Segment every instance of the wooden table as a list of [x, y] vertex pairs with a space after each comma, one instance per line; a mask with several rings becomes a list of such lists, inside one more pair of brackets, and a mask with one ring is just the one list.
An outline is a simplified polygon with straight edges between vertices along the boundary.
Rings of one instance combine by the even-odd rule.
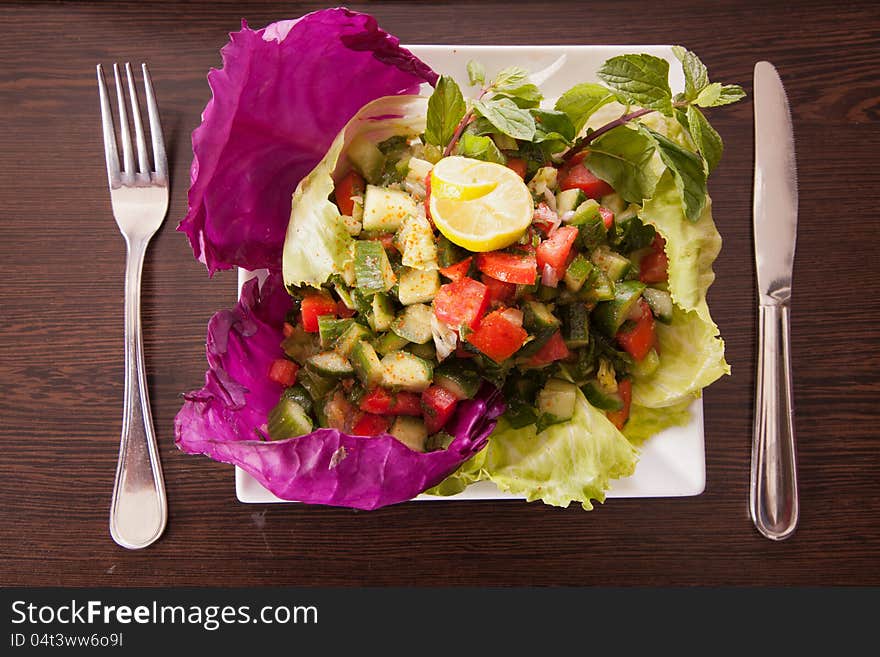
[[[728, 148], [710, 183], [717, 225], [725, 240], [709, 298], [734, 372], [705, 392], [707, 488], [698, 498], [614, 500], [590, 512], [517, 502], [409, 503], [371, 513], [297, 505], [249, 506], [235, 501], [232, 467], [177, 451], [171, 428], [184, 392], [203, 385], [205, 324], [212, 313], [235, 299], [235, 273], [223, 272], [210, 279], [175, 226], [185, 213], [191, 150], [189, 138], [210, 95], [205, 76], [220, 60], [218, 51], [245, 17], [253, 28], [321, 7], [313, 3], [5, 3], [0, 9], [0, 200], [0, 437], [0, 585], [832, 585], [880, 585], [880, 432], [878, 428], [878, 202], [880, 7], [875, 3], [662, 2], [611, 3], [506, 2], [415, 3], [375, 2], [360, 6], [405, 43], [544, 44], [569, 43], [682, 43], [699, 53], [717, 80], [740, 83], [750, 93], [754, 62], [765, 58], [778, 65], [789, 92], [795, 120], [801, 197], [793, 305], [794, 388], [802, 505], [799, 530], [788, 542], [774, 543], [759, 536], [748, 518], [747, 505], [756, 341], [756, 297], [751, 235], [752, 105], [748, 100], [717, 114], [715, 123]], [[128, 60], [149, 62], [160, 102], [173, 178], [170, 216], [151, 244], [144, 270], [143, 325], [152, 406], [166, 478], [170, 517], [165, 537], [148, 549], [132, 553], [114, 545], [108, 533], [108, 511], [121, 423], [123, 243], [111, 216], [104, 171], [94, 65]]]

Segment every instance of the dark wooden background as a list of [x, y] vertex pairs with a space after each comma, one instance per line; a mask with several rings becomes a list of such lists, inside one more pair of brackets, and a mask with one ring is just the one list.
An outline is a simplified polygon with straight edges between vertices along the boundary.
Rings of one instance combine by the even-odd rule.
[[[591, 512], [515, 502], [410, 503], [370, 513], [296, 505], [242, 505], [235, 500], [232, 467], [180, 453], [173, 445], [172, 423], [184, 391], [202, 386], [205, 327], [210, 314], [234, 301], [236, 277], [229, 271], [209, 279], [176, 226], [186, 209], [191, 134], [210, 95], [205, 73], [220, 62], [218, 51], [245, 17], [253, 28], [321, 7], [314, 3], [179, 2], [2, 3], [0, 11], [0, 386], [0, 585], [879, 585], [880, 581], [880, 434], [878, 430], [878, 249], [880, 5], [875, 2], [535, 2], [376, 2], [351, 6], [372, 13], [405, 43], [542, 44], [683, 43], [700, 54], [716, 80], [740, 83], [750, 92], [753, 64], [763, 58], [777, 64], [789, 92], [795, 122], [801, 195], [793, 306], [794, 389], [800, 472], [801, 520], [796, 536], [784, 543], [769, 542], [754, 531], [747, 510], [756, 313], [751, 233], [752, 107], [750, 100], [716, 113], [713, 120], [728, 148], [710, 184], [718, 227], [725, 240], [709, 302], [726, 341], [733, 373], [706, 392], [707, 490], [696, 498], [611, 500]], [[94, 66], [128, 60], [149, 62], [160, 102], [174, 181], [169, 216], [150, 247], [144, 270], [143, 325], [152, 407], [164, 465], [170, 514], [167, 532], [155, 546], [134, 553], [115, 546], [108, 533], [108, 511], [121, 424], [123, 243], [110, 212], [103, 161]]]

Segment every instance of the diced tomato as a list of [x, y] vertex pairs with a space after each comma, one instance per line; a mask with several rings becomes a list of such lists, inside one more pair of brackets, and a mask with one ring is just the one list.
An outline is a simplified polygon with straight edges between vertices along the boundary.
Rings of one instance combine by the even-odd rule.
[[521, 178], [525, 178], [527, 170], [527, 164], [525, 160], [521, 158], [507, 158], [507, 167], [511, 169], [518, 174]]
[[456, 281], [466, 276], [470, 268], [472, 260], [472, 257], [468, 257], [458, 263], [439, 269], [440, 273], [451, 280]]
[[611, 228], [613, 224], [614, 220], [614, 212], [608, 208], [601, 205], [599, 209], [599, 213], [601, 216], [606, 230]]
[[581, 189], [588, 197], [596, 199], [614, 192], [613, 188], [606, 182], [594, 175], [581, 161], [585, 155], [579, 155], [571, 158], [559, 171], [559, 186], [561, 190], [574, 189]]
[[347, 307], [341, 300], [337, 304], [337, 316], [340, 318], [349, 318], [353, 317], [356, 313], [356, 311]]
[[656, 233], [652, 246], [653, 251], [643, 256], [639, 263], [640, 280], [645, 283], [660, 283], [668, 280], [668, 258], [665, 252], [665, 241], [663, 237]]
[[544, 265], [549, 265], [554, 269], [558, 271], [564, 271], [565, 264], [572, 247], [578, 235], [578, 229], [573, 226], [561, 226], [537, 247], [537, 265], [543, 271]]
[[324, 315], [331, 315], [335, 317], [338, 311], [337, 302], [332, 299], [329, 295], [317, 293], [305, 296], [301, 303], [302, 324], [305, 331], [314, 333], [318, 331], [318, 317]]
[[283, 326], [283, 336], [286, 338], [293, 334], [294, 330], [294, 326], [289, 322], [285, 322]]
[[272, 361], [270, 366], [268, 375], [270, 379], [284, 386], [292, 386], [296, 384], [299, 365], [291, 360], [284, 358], [279, 358]]
[[488, 289], [489, 297], [491, 305], [507, 305], [514, 299], [516, 292], [516, 284], [500, 281], [482, 273], [481, 279]]
[[377, 415], [369, 413], [363, 413], [354, 425], [351, 431], [352, 435], [369, 436], [375, 436], [387, 431], [391, 421], [389, 417]]
[[367, 393], [362, 399], [360, 405], [360, 410], [379, 415], [405, 415], [418, 416], [422, 414], [420, 398], [418, 394], [406, 391], [393, 392], [385, 388], [377, 387]]
[[426, 428], [429, 434], [435, 433], [444, 427], [455, 411], [458, 401], [454, 395], [439, 385], [430, 385], [422, 394], [421, 400]]
[[540, 202], [534, 211], [532, 223], [546, 235], [558, 227], [561, 223], [559, 215], [544, 202]]
[[543, 347], [529, 359], [528, 364], [535, 367], [545, 365], [566, 358], [571, 354], [565, 343], [560, 331], [556, 331], [553, 335]]
[[380, 235], [376, 238], [380, 241], [385, 251], [392, 252], [398, 250], [394, 243], [394, 234], [390, 233], [385, 233]]
[[477, 266], [480, 271], [498, 280], [510, 283], [530, 285], [534, 284], [537, 277], [537, 262], [534, 255], [526, 253], [519, 254], [494, 251], [493, 252], [481, 253], [477, 255]]
[[475, 330], [489, 306], [489, 294], [488, 289], [484, 284], [469, 277], [464, 277], [458, 280], [441, 286], [434, 298], [433, 302], [434, 312], [436, 317], [457, 331], [463, 325]]
[[511, 322], [503, 316], [502, 311], [496, 310], [486, 316], [475, 331], [467, 336], [467, 341], [477, 348], [481, 352], [499, 364], [513, 355], [522, 345], [528, 336], [527, 332], [521, 327]]
[[618, 411], [607, 411], [606, 416], [618, 429], [622, 429], [626, 423], [629, 417], [631, 405], [632, 391], [632, 384], [630, 379], [622, 379], [618, 384], [618, 391], [623, 401], [623, 408]]
[[350, 216], [353, 214], [354, 202], [351, 197], [356, 196], [362, 196], [365, 191], [365, 179], [352, 169], [336, 184], [335, 191], [335, 195], [336, 203], [341, 214]]
[[627, 328], [627, 322], [616, 335], [616, 341], [625, 351], [638, 361], [642, 361], [654, 346], [656, 341], [655, 326], [654, 318], [649, 306], [644, 299], [639, 299], [636, 319], [627, 320], [632, 322], [631, 328]]

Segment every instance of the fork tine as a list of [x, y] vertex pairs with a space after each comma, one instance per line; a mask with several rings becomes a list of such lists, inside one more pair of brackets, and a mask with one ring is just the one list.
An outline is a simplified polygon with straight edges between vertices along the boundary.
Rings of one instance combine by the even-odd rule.
[[161, 178], [167, 180], [168, 173], [167, 160], [158, 108], [151, 79], [146, 64], [142, 62], [142, 69], [144, 81], [151, 136], [155, 166], [156, 171]]
[[140, 171], [147, 174], [151, 171], [146, 146], [146, 144], [137, 95], [130, 63], [126, 62], [125, 66], [126, 74], [132, 111], [133, 124], [135, 129], [138, 156]]
[[101, 108], [103, 135], [108, 180], [111, 187], [120, 182], [120, 172], [115, 133], [107, 88], [104, 77], [102, 65], [97, 64], [97, 76]]
[[121, 84], [118, 65], [114, 63], [114, 72], [118, 109], [118, 113], [120, 124], [120, 137], [122, 141], [124, 168], [126, 174], [134, 174], [134, 165], [130, 131], [126, 107]]

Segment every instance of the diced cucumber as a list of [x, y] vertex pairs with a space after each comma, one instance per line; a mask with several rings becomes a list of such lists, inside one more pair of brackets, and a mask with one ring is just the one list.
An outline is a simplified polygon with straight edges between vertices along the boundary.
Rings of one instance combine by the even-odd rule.
[[611, 392], [594, 379], [588, 382], [580, 388], [589, 403], [599, 410], [612, 411], [617, 411], [623, 408], [623, 400], [617, 392]]
[[599, 203], [593, 199], [586, 198], [574, 206], [574, 214], [568, 223], [574, 226], [581, 226], [586, 224], [596, 217], [602, 218], [599, 212]]
[[438, 256], [433, 230], [425, 217], [419, 213], [406, 217], [394, 240], [395, 245], [402, 254], [402, 264], [411, 268], [429, 270], [438, 268], [437, 260]]
[[438, 263], [439, 267], [444, 268], [458, 263], [464, 260], [468, 256], [468, 252], [464, 249], [453, 243], [441, 234], [439, 237], [437, 249], [438, 257]]
[[353, 375], [354, 371], [350, 362], [344, 357], [336, 351], [324, 351], [308, 359], [307, 364], [307, 368], [320, 375], [331, 377], [341, 377]]
[[416, 157], [412, 157], [409, 161], [408, 166], [407, 179], [414, 183], [424, 184], [426, 178], [433, 167], [432, 163], [426, 160]]
[[426, 451], [434, 451], [446, 449], [454, 440], [454, 436], [453, 436], [443, 430], [428, 437], [425, 447], [426, 447]]
[[542, 284], [538, 286], [537, 296], [540, 300], [544, 302], [549, 302], [555, 300], [559, 296], [560, 290], [555, 287], [550, 287]]
[[419, 357], [432, 362], [436, 360], [436, 350], [432, 341], [425, 344], [410, 343], [406, 348], [409, 352]]
[[431, 325], [431, 319], [433, 312], [430, 307], [421, 303], [407, 306], [403, 312], [391, 324], [391, 331], [397, 335], [411, 342], [419, 344], [424, 344], [432, 340], [433, 336]]
[[560, 324], [560, 320], [555, 316], [545, 304], [539, 301], [527, 301], [522, 305], [523, 317], [523, 326], [530, 332], [535, 332], [550, 328], [558, 328]]
[[615, 294], [615, 285], [601, 269], [594, 268], [590, 274], [590, 278], [587, 285], [581, 289], [581, 296], [583, 300], [591, 302], [608, 301], [613, 299]]
[[426, 442], [428, 435], [426, 427], [424, 422], [421, 418], [409, 416], [398, 416], [390, 428], [389, 433], [402, 443], [411, 449], [418, 452], [424, 452], [426, 448]]
[[285, 388], [282, 394], [282, 398], [287, 398], [292, 400], [299, 404], [306, 413], [310, 413], [313, 405], [313, 401], [307, 390], [299, 382], [293, 386]]
[[613, 211], [617, 216], [626, 209], [627, 205], [626, 201], [617, 193], [613, 193], [600, 197], [600, 203], [601, 205]]
[[567, 347], [571, 349], [586, 346], [589, 342], [589, 317], [590, 311], [586, 303], [580, 302], [574, 302], [570, 304], [562, 307], [563, 322], [562, 335]]
[[267, 429], [269, 437], [273, 440], [281, 440], [296, 437], [310, 433], [313, 427], [312, 420], [300, 404], [288, 397], [282, 397], [276, 405], [269, 413], [267, 419]]
[[358, 170], [368, 183], [376, 184], [380, 183], [385, 164], [385, 156], [379, 149], [375, 143], [366, 137], [358, 137], [352, 141], [347, 150], [347, 156], [353, 167]]
[[577, 387], [573, 383], [556, 378], [550, 378], [537, 396], [536, 405], [539, 415], [539, 431], [551, 424], [570, 420], [574, 413], [577, 397]]
[[355, 244], [355, 264], [356, 286], [363, 293], [367, 295], [389, 291], [397, 281], [384, 248], [379, 241], [369, 240], [357, 240]]
[[595, 248], [606, 240], [607, 230], [604, 220], [599, 212], [599, 205], [593, 199], [588, 199], [577, 208], [574, 215], [569, 223], [578, 228], [580, 241], [586, 248], [591, 249]]
[[368, 317], [369, 322], [374, 331], [379, 332], [385, 331], [389, 329], [395, 317], [394, 305], [389, 295], [381, 293], [377, 293], [372, 297], [371, 304], [371, 312]]
[[337, 380], [332, 377], [328, 377], [318, 374], [306, 366], [298, 372], [297, 380], [306, 390], [314, 402], [318, 402], [324, 399], [333, 389], [337, 384]]
[[407, 192], [400, 190], [367, 185], [366, 189], [362, 224], [365, 231], [394, 232], [399, 229], [406, 218], [417, 214], [416, 202]]
[[344, 305], [351, 310], [355, 310], [356, 308], [355, 302], [352, 296], [351, 290], [342, 281], [338, 281], [333, 284], [334, 288]]
[[550, 190], [551, 192], [556, 189], [557, 183], [558, 172], [556, 168], [552, 166], [545, 166], [537, 169], [537, 170], [527, 185], [529, 189], [534, 194], [543, 196], [545, 190]]
[[657, 350], [652, 348], [641, 361], [635, 360], [632, 367], [632, 372], [636, 377], [641, 378], [647, 377], [653, 374], [659, 366], [660, 360]]
[[436, 269], [432, 270], [411, 269], [406, 267], [401, 271], [398, 289], [398, 298], [401, 304], [408, 306], [414, 304], [431, 302], [438, 291], [440, 287], [439, 273]]
[[628, 258], [605, 247], [601, 247], [593, 250], [591, 257], [592, 263], [604, 271], [609, 279], [616, 282], [623, 279], [628, 272], [632, 264]]
[[355, 345], [351, 353], [350, 360], [355, 372], [359, 379], [366, 387], [370, 388], [377, 385], [382, 381], [383, 375], [383, 368], [375, 350], [367, 341], [359, 340]]
[[470, 399], [476, 395], [481, 385], [481, 378], [477, 372], [459, 359], [453, 359], [442, 364], [434, 370], [434, 383], [444, 388], [459, 400]]
[[360, 220], [348, 215], [341, 215], [341, 220], [347, 232], [352, 236], [356, 237], [361, 233], [362, 225]]
[[648, 287], [642, 293], [652, 312], [657, 319], [662, 322], [668, 324], [672, 321], [673, 311], [673, 304], [671, 296], [668, 292], [654, 288]]
[[381, 362], [383, 369], [383, 386], [397, 390], [403, 390], [415, 392], [422, 392], [431, 384], [433, 373], [433, 367], [429, 362], [405, 351], [393, 351], [384, 356]]
[[613, 300], [600, 302], [592, 312], [592, 320], [598, 329], [608, 337], [614, 337], [617, 332], [640, 297], [646, 285], [638, 281], [623, 281], [615, 285], [615, 295]]
[[536, 423], [538, 416], [534, 406], [523, 401], [514, 399], [507, 402], [507, 407], [503, 416], [512, 429], [519, 429]]
[[527, 341], [515, 354], [518, 360], [526, 364], [528, 363], [522, 359], [529, 359], [542, 349], [558, 330], [558, 325], [535, 330], [531, 340]]
[[564, 279], [565, 284], [568, 289], [573, 292], [578, 292], [583, 286], [588, 279], [593, 269], [593, 265], [584, 255], [579, 253], [575, 257], [569, 265], [565, 272]]
[[335, 345], [340, 336], [355, 323], [353, 319], [348, 318], [344, 319], [338, 319], [329, 315], [323, 315], [318, 318], [318, 329], [321, 347], [326, 350], [334, 348]]
[[300, 325], [296, 325], [293, 329], [292, 333], [283, 340], [281, 346], [285, 354], [301, 365], [304, 365], [308, 359], [320, 351], [320, 347], [317, 334], [306, 332]]
[[560, 191], [557, 193], [556, 198], [557, 213], [561, 216], [567, 212], [574, 212], [587, 198], [581, 189], [575, 188]]
[[373, 345], [377, 352], [383, 355], [383, 356], [395, 351], [403, 349], [409, 342], [409, 340], [389, 331], [373, 341]]

